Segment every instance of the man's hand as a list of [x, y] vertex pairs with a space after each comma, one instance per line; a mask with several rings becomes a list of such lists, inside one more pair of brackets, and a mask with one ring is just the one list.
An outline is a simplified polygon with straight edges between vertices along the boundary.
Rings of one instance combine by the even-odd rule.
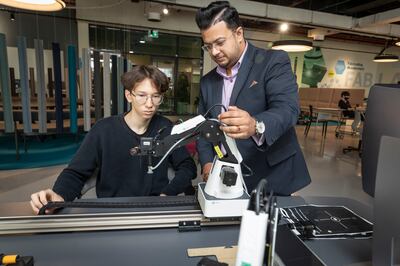
[[[56, 193], [51, 189], [46, 189], [48, 190], [43, 190], [39, 192], [32, 194], [30, 203], [33, 210], [35, 214], [38, 214], [40, 208], [48, 203], [48, 201], [64, 201], [64, 200], [61, 196]], [[50, 213], [54, 211], [55, 210], [46, 210], [46, 213]]]
[[202, 171], [203, 175], [203, 181], [206, 182], [207, 182], [210, 171], [211, 171], [212, 163], [206, 163], [203, 167]]
[[237, 139], [246, 139], [256, 134], [256, 122], [254, 118], [250, 116], [248, 112], [241, 109], [235, 106], [229, 106], [227, 111], [219, 115], [218, 118], [223, 124], [227, 125], [220, 128], [230, 137]]

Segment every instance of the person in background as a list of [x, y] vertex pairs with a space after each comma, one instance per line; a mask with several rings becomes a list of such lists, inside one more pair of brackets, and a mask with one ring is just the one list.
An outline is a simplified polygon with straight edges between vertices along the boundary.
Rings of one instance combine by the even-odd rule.
[[342, 110], [342, 114], [344, 118], [353, 119], [353, 123], [351, 125], [352, 130], [355, 134], [356, 133], [358, 132], [362, 121], [364, 121], [364, 113], [356, 110], [357, 106], [354, 109], [349, 101], [350, 97], [350, 93], [347, 91], [343, 91], [341, 94], [341, 98], [338, 103], [338, 107]]
[[[131, 106], [131, 110], [123, 114], [102, 119], [95, 124], [85, 137], [80, 147], [68, 166], [59, 175], [52, 189], [43, 190], [31, 195], [31, 206], [34, 212], [38, 213], [39, 209], [49, 201], [72, 201], [81, 196], [81, 191], [86, 181], [97, 171], [96, 193], [98, 197], [119, 197], [171, 195], [176, 195], [185, 191], [197, 173], [195, 163], [183, 146], [170, 154], [168, 158], [151, 174], [147, 173], [148, 160], [147, 156], [131, 156], [131, 149], [140, 145], [140, 137], [156, 137], [162, 129], [161, 138], [170, 134], [172, 123], [166, 118], [156, 113], [163, 99], [163, 94], [168, 90], [168, 79], [160, 70], [153, 66], [145, 66], [141, 65], [122, 75], [122, 82], [126, 99]], [[169, 163], [175, 171], [175, 177], [169, 181], [167, 172]], [[152, 164], [156, 165], [159, 159], [154, 158]]]
[[[223, 125], [222, 130], [229, 136], [234, 138], [245, 163], [252, 171], [243, 168], [244, 180], [248, 190], [253, 190], [262, 178], [267, 178], [267, 191], [272, 191], [277, 195], [289, 195], [309, 184], [311, 180], [294, 128], [299, 114], [298, 89], [287, 52], [281, 51], [258, 49], [244, 38], [244, 32], [237, 10], [226, 1], [211, 2], [207, 7], [199, 9], [196, 16], [196, 22], [200, 30], [204, 44], [203, 48], [218, 65], [201, 79], [200, 88], [199, 113], [204, 115], [208, 109], [212, 117], [219, 119]], [[204, 180], [208, 178], [214, 156], [212, 144], [200, 139], [197, 146]], [[216, 104], [223, 105], [224, 107], [213, 108]]]
[[341, 98], [338, 103], [338, 106], [341, 110], [342, 108], [343, 115], [344, 117], [349, 118], [354, 118], [354, 110], [353, 110], [349, 100], [350, 98], [350, 93], [347, 91], [343, 91], [341, 94]]

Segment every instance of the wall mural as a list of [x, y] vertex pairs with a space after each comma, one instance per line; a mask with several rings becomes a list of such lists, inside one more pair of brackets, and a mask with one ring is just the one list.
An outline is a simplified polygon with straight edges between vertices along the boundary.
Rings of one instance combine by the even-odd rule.
[[315, 48], [309, 51], [304, 54], [303, 70], [302, 77], [302, 83], [307, 85], [311, 87], [317, 87], [319, 82], [323, 79], [324, 76], [327, 71], [324, 58], [320, 48], [319, 47], [315, 47]]
[[315, 48], [303, 54], [289, 54], [296, 74], [299, 87], [341, 88], [352, 89], [358, 88], [365, 89], [367, 97], [370, 86], [376, 83], [398, 83], [400, 80], [400, 63], [380, 63], [372, 62], [375, 54], [371, 53], [347, 51], [314, 47]]

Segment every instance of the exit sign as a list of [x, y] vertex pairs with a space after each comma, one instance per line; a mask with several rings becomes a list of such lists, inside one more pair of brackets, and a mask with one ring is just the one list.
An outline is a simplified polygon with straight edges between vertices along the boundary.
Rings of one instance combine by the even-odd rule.
[[154, 38], [158, 38], [159, 37], [158, 30], [148, 30], [148, 37]]

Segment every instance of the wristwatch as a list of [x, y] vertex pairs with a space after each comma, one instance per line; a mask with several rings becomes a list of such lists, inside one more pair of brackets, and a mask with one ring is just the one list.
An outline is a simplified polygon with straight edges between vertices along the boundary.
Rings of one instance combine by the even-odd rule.
[[257, 135], [261, 135], [264, 134], [265, 130], [265, 125], [263, 121], [254, 120], [256, 121], [256, 133]]

